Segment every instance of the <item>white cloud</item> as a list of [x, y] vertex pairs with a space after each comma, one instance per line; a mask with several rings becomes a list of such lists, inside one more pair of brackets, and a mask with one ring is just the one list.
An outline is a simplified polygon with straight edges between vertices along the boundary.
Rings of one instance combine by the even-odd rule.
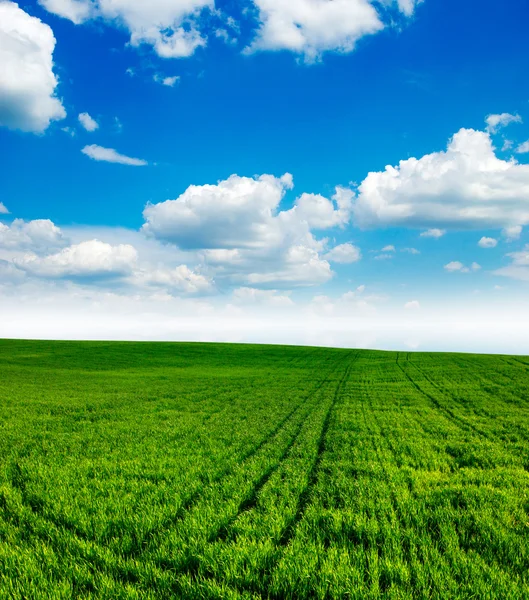
[[155, 73], [153, 77], [154, 81], [168, 87], [174, 87], [180, 80], [180, 76], [164, 76], [158, 73]]
[[520, 238], [523, 228], [520, 226], [511, 226], [513, 227], [508, 227], [504, 229], [502, 233], [507, 240], [508, 241], [514, 241]]
[[0, 214], [9, 214], [9, 211], [5, 205], [1, 202], [0, 203]]
[[381, 252], [396, 252], [396, 249], [394, 245], [387, 245], [381, 249]]
[[331, 262], [346, 264], [357, 262], [361, 259], [361, 252], [359, 248], [350, 243], [345, 243], [335, 247], [325, 254], [325, 258]]
[[264, 290], [246, 287], [242, 287], [234, 290], [232, 295], [234, 303], [242, 305], [263, 305], [281, 307], [293, 306], [294, 304], [290, 297], [286, 294], [278, 294], [278, 290]]
[[[370, 0], [291, 0], [287, 2], [283, 0], [253, 0], [259, 11], [260, 24], [255, 39], [246, 51], [250, 52], [261, 50], [288, 50], [303, 56], [306, 62], [313, 62], [319, 59], [324, 52], [331, 51], [345, 53], [351, 52], [360, 38], [381, 31], [386, 25]], [[398, 0], [398, 8], [405, 16], [411, 16], [417, 3], [413, 0]]]
[[365, 227], [375, 226], [436, 227], [473, 229], [484, 228], [500, 228], [529, 223], [529, 165], [522, 165], [513, 160], [505, 161], [496, 157], [490, 136], [486, 132], [462, 129], [450, 140], [447, 151], [430, 154], [419, 159], [413, 158], [401, 161], [397, 167], [388, 166], [384, 172], [371, 172], [360, 185], [354, 212], [358, 224]]
[[517, 146], [516, 151], [516, 153], [520, 154], [529, 153], [529, 140], [526, 141]]
[[493, 134], [497, 132], [501, 128], [505, 127], [512, 123], [522, 123], [522, 118], [518, 115], [514, 115], [507, 113], [503, 113], [499, 114], [494, 114], [488, 115], [485, 121], [487, 125], [487, 131]]
[[51, 220], [35, 220], [27, 222], [21, 219], [15, 219], [10, 225], [0, 224], [0, 248], [17, 251], [22, 250], [31, 250], [35, 252], [44, 252], [48, 250], [64, 246], [67, 242], [61, 230]]
[[419, 301], [415, 300], [414, 300], [406, 303], [405, 302], [404, 308], [408, 310], [416, 310], [420, 308], [420, 304]]
[[86, 146], [81, 150], [84, 154], [97, 161], [109, 162], [133, 166], [144, 166], [148, 164], [147, 161], [141, 159], [128, 157], [119, 153], [115, 149], [105, 148], [94, 144]]
[[63, 119], [66, 115], [63, 105], [55, 95], [58, 82], [53, 70], [53, 54], [56, 40], [50, 27], [38, 19], [27, 14], [16, 3], [3, 0], [0, 4], [0, 125], [29, 132], [42, 133], [47, 129], [51, 121]]
[[389, 260], [393, 258], [395, 256], [392, 254], [380, 254], [376, 256], [375, 255], [374, 260]]
[[137, 46], [144, 44], [151, 45], [159, 56], [166, 58], [190, 57], [197, 48], [206, 44], [206, 40], [199, 31], [197, 22], [201, 11], [206, 8], [214, 9], [214, 0], [151, 0], [147, 2], [143, 0], [38, 0], [47, 10], [77, 23], [99, 17], [126, 28], [130, 34], [130, 45]]
[[306, 221], [309, 227], [316, 229], [325, 229], [337, 226], [342, 227], [348, 223], [351, 215], [354, 194], [350, 189], [338, 187], [331, 200], [320, 195], [304, 193], [296, 200], [296, 204], [293, 209], [300, 220]]
[[91, 2], [84, 0], [39, 0], [39, 2], [46, 10], [69, 20], [76, 24], [80, 24], [90, 18], [94, 6]]
[[86, 112], [82, 112], [84, 113], [79, 114], [78, 119], [83, 128], [87, 131], [92, 132], [98, 129], [100, 125]]
[[524, 246], [523, 250], [507, 254], [507, 256], [511, 258], [511, 263], [509, 266], [501, 268], [493, 272], [494, 274], [507, 277], [518, 280], [525, 281], [529, 281], [529, 244]]
[[442, 237], [446, 234], [446, 230], [444, 230], [436, 228], [431, 228], [433, 229], [429, 229], [426, 231], [421, 233], [420, 236], [421, 237], [429, 238], [433, 238], [437, 239]]
[[117, 246], [112, 246], [98, 240], [92, 240], [69, 246], [54, 254], [42, 257], [32, 253], [14, 259], [14, 264], [20, 269], [40, 277], [51, 278], [69, 278], [102, 277], [125, 275], [131, 273], [137, 263], [137, 253], [134, 247], [122, 244]]
[[[169, 200], [156, 204], [148, 204], [144, 211], [145, 224], [142, 230], [147, 234], [162, 240], [174, 243], [182, 248], [208, 249], [263, 248], [280, 244], [288, 233], [292, 222], [291, 211], [278, 213], [278, 207], [286, 190], [293, 187], [292, 176], [286, 173], [281, 179], [268, 175], [263, 175], [255, 179], [234, 175], [216, 185], [190, 186], [177, 200]], [[305, 226], [302, 231], [308, 231]]]
[[421, 252], [415, 248], [412, 247], [408, 248], [404, 248], [400, 251], [414, 255], [418, 255], [422, 253]]
[[488, 249], [497, 247], [498, 242], [496, 239], [484, 236], [479, 240], [478, 245], [479, 247]]
[[472, 271], [477, 271], [481, 269], [481, 267], [477, 262], [473, 262], [470, 267], [465, 266], [464, 264], [459, 261], [453, 261], [445, 265], [444, 269], [450, 272], [454, 272], [469, 273]]
[[157, 287], [170, 292], [180, 292], [189, 294], [206, 293], [213, 289], [213, 282], [205, 276], [195, 272], [185, 265], [180, 265], [174, 268], [154, 267], [141, 268], [135, 271], [128, 280], [133, 286], [148, 287]]
[[[250, 178], [233, 175], [215, 185], [190, 186], [180, 197], [157, 204], [148, 204], [144, 211], [145, 224], [142, 229], [144, 233], [159, 240], [175, 244], [182, 249], [201, 251], [208, 266], [219, 276], [233, 282], [250, 286], [308, 285], [325, 282], [333, 276], [326, 256], [321, 256], [327, 241], [315, 239], [311, 230], [340, 226], [347, 221], [351, 195], [350, 190], [337, 189], [331, 200], [315, 195], [304, 194], [297, 199], [290, 210], [280, 210], [280, 204], [287, 190], [293, 187], [292, 175], [286, 174], [279, 178], [269, 175]], [[344, 248], [339, 252], [348, 252], [351, 259], [350, 248]]]

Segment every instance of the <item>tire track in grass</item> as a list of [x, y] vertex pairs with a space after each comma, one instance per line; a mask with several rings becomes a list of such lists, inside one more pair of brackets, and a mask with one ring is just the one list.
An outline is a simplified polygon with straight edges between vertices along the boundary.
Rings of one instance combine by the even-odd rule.
[[[95, 547], [110, 553], [116, 557], [120, 556], [126, 560], [135, 558], [140, 555], [148, 548], [150, 540], [164, 529], [179, 522], [193, 506], [199, 502], [207, 486], [204, 484], [187, 498], [181, 505], [176, 513], [150, 530], [139, 535], [133, 535], [134, 541], [130, 550], [124, 553], [120, 551], [110, 549], [103, 540], [99, 540], [94, 536], [88, 534], [61, 515], [54, 515], [47, 503], [34, 494], [28, 495], [24, 486], [22, 490], [17, 483], [19, 477], [14, 477], [11, 482], [12, 486], [20, 492], [22, 504], [27, 507], [36, 518], [50, 525], [58, 533], [62, 531], [68, 531], [73, 542], [83, 554], [82, 549], [83, 545], [87, 543]], [[334, 365], [323, 379], [298, 403], [294, 407], [256, 446], [251, 449], [235, 464], [229, 465], [210, 480], [209, 484], [214, 485], [230, 474], [239, 466], [250, 460], [274, 439], [303, 406], [321, 390], [332, 378], [333, 373], [340, 367], [341, 361], [338, 365]], [[34, 528], [28, 523], [35, 538], [41, 538], [54, 546], [53, 535], [43, 534], [40, 527]], [[100, 564], [98, 566], [113, 577], [116, 575]], [[19, 463], [14, 463], [15, 470], [20, 471]]]
[[[452, 422], [461, 429], [473, 432], [488, 439], [489, 439], [489, 435], [473, 425], [467, 422], [462, 418], [456, 415], [452, 410], [447, 407], [442, 405], [437, 398], [424, 390], [406, 371], [399, 362], [396, 363], [406, 378], [418, 392], [430, 400], [430, 401], [448, 420]], [[429, 382], [436, 387], [420, 369], [413, 365], [425, 378]]]
[[[449, 389], [441, 386], [431, 379], [423, 369], [412, 363], [413, 367], [422, 374], [425, 379], [436, 389], [442, 394], [447, 396], [458, 405], [465, 408]], [[454, 415], [454, 418], [457, 419], [468, 428], [489, 441], [494, 444], [500, 444], [503, 448], [504, 444], [498, 440], [494, 434], [487, 432], [480, 428], [467, 422], [464, 418]], [[490, 413], [486, 413], [487, 418], [491, 419], [495, 419], [497, 415]], [[506, 428], [504, 424], [500, 422], [501, 427], [506, 431]], [[446, 408], [444, 409], [448, 412], [453, 413], [450, 409]]]
[[359, 354], [357, 353], [354, 358], [352, 363], [347, 367], [344, 374], [336, 388], [333, 399], [326, 414], [318, 441], [316, 455], [308, 474], [308, 482], [298, 498], [297, 508], [294, 517], [286, 527], [278, 540], [278, 546], [287, 546], [294, 535], [297, 526], [304, 516], [307, 507], [311, 499], [312, 491], [318, 481], [323, 455], [326, 449], [326, 439], [330, 424], [331, 417], [338, 400], [352, 369], [354, 363], [358, 358]]
[[[258, 445], [241, 457], [239, 461], [223, 470], [210, 480], [209, 485], [213, 486], [232, 474], [234, 470], [250, 460], [259, 453], [259, 451], [270, 444], [299, 410], [309, 402], [332, 378], [333, 373], [340, 367], [337, 364], [328, 374], [325, 378], [318, 383], [288, 414], [274, 429], [271, 433], [262, 440]], [[203, 495], [206, 486], [202, 486], [185, 501], [179, 508], [177, 512], [154, 529], [147, 533], [144, 537], [152, 537], [162, 530], [173, 526], [185, 518], [186, 514], [198, 503]], [[132, 558], [136, 554], [128, 554]], [[266, 481], [264, 481], [261, 487], [265, 485]], [[273, 474], [271, 472], [267, 479]]]
[[[208, 544], [222, 541], [229, 529], [245, 509], [250, 510], [253, 506], [245, 507], [246, 502], [250, 499], [252, 505], [254, 496], [257, 501], [257, 494], [288, 457], [301, 433], [305, 424], [317, 407], [317, 402], [313, 407], [309, 407], [307, 414], [297, 426], [286, 447], [274, 461], [274, 464], [257, 479], [253, 487], [242, 500], [235, 511], [222, 522], [208, 527], [210, 530], [209, 534], [204, 532], [204, 539], [195, 547], [176, 560], [158, 562], [157, 566], [163, 571], [171, 571], [181, 576], [191, 577], [192, 581], [197, 583], [201, 580], [214, 582], [219, 580], [217, 574], [211, 571], [201, 572], [200, 555], [200, 544]], [[352, 366], [348, 366], [335, 391], [333, 399], [325, 414], [324, 423], [325, 433], [328, 428], [328, 422], [330, 418], [331, 407], [335, 405], [339, 395], [339, 391]], [[251, 592], [255, 594], [260, 594], [258, 589], [246, 589], [242, 584], [234, 587], [241, 594]], [[320, 433], [318, 452], [321, 452], [322, 434]], [[296, 515], [300, 513], [300, 504], [298, 499]], [[333, 369], [333, 373], [340, 368], [342, 361]], [[320, 390], [324, 383], [330, 381], [330, 376], [319, 386]], [[274, 544], [279, 548], [279, 540]], [[179, 592], [175, 587], [174, 592]]]
[[277, 463], [265, 471], [255, 484], [253, 488], [248, 495], [239, 505], [237, 512], [216, 534], [211, 536], [208, 541], [212, 543], [221, 540], [226, 540], [229, 536], [229, 531], [237, 520], [243, 513], [252, 509], [257, 505], [259, 493], [270, 479], [279, 469], [286, 459], [287, 460], [301, 433], [305, 424], [314, 413], [316, 408], [315, 404], [308, 412], [306, 416], [298, 425], [294, 435], [287, 445], [279, 458]]

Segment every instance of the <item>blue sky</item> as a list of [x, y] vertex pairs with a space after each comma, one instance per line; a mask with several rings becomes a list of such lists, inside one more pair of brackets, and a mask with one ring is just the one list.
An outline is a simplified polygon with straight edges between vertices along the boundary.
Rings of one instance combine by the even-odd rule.
[[0, 224], [0, 335], [16, 337], [94, 337], [140, 339], [216, 339], [418, 348], [529, 352], [524, 322], [529, 280], [529, 241], [524, 228], [529, 222], [529, 106], [527, 4], [524, 0], [455, 2], [451, 0], [332, 0], [217, 2], [206, 0], [50, 0], [10, 2], [0, 3], [0, 96]]

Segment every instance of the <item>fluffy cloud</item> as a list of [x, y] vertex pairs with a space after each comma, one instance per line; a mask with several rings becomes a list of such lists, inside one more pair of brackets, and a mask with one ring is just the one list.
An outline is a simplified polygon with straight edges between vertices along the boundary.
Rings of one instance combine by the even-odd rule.
[[125, 275], [132, 272], [137, 262], [137, 252], [133, 246], [122, 244], [115, 246], [96, 240], [91, 240], [67, 247], [56, 253], [44, 257], [33, 254], [27, 254], [13, 260], [14, 264], [20, 269], [40, 277], [51, 278], [71, 278], [104, 277]]
[[529, 153], [529, 140], [527, 141], [526, 141], [517, 146], [516, 151], [516, 153], [520, 154]]
[[66, 115], [62, 102], [54, 95], [58, 82], [53, 70], [53, 54], [56, 40], [50, 27], [38, 19], [27, 14], [15, 2], [1, 1], [0, 9], [0, 125], [29, 132], [42, 133], [47, 129], [51, 121], [63, 119]]
[[132, 46], [138, 46], [145, 43], [151, 45], [159, 56], [166, 58], [190, 57], [198, 47], [205, 45], [206, 41], [197, 28], [197, 19], [203, 9], [214, 7], [214, 0], [151, 0], [147, 2], [143, 0], [38, 0], [49, 11], [76, 23], [80, 23], [92, 18], [100, 17], [108, 21], [112, 21], [128, 30], [130, 34], [130, 42]]
[[99, 161], [115, 163], [132, 166], [144, 166], [148, 164], [146, 160], [131, 157], [118, 153], [115, 149], [107, 148], [92, 144], [85, 147], [80, 151], [94, 160]]
[[359, 192], [354, 209], [356, 220], [360, 226], [398, 226], [424, 228], [436, 227], [474, 229], [483, 228], [500, 228], [529, 223], [529, 165], [522, 165], [513, 160], [505, 161], [496, 157], [490, 136], [485, 132], [462, 128], [450, 141], [446, 151], [426, 155], [419, 159], [413, 158], [401, 161], [397, 167], [387, 166], [384, 172], [370, 172], [359, 188]]
[[99, 125], [88, 113], [84, 112], [78, 115], [78, 119], [80, 123], [85, 130], [89, 132], [93, 132], [99, 128]]
[[388, 245], [384, 247], [383, 247], [381, 251], [384, 252], [396, 252], [396, 249], [394, 245]]
[[145, 223], [142, 229], [146, 235], [188, 250], [201, 250], [206, 263], [219, 275], [250, 286], [295, 285], [306, 285], [325, 282], [333, 276], [329, 262], [319, 254], [325, 250], [326, 241], [314, 239], [311, 228], [322, 229], [341, 225], [347, 221], [351, 194], [338, 189], [331, 200], [318, 196], [306, 194], [300, 196], [290, 210], [280, 210], [280, 204], [287, 190], [293, 187], [292, 175], [286, 174], [279, 178], [269, 175], [250, 178], [234, 175], [215, 185], [190, 186], [178, 199], [147, 205], [144, 211]]
[[485, 121], [487, 125], [487, 130], [491, 133], [496, 133], [499, 129], [507, 126], [512, 123], [522, 123], [522, 118], [518, 115], [514, 115], [507, 113], [500, 114], [494, 114], [488, 115]]
[[473, 262], [470, 267], [465, 266], [464, 264], [458, 261], [453, 261], [445, 265], [444, 269], [449, 272], [469, 273], [472, 271], [477, 271], [481, 269], [481, 267], [477, 262]]
[[[385, 25], [373, 3], [367, 0], [291, 0], [287, 2], [283, 0], [253, 0], [259, 11], [260, 25], [255, 39], [247, 51], [268, 50], [289, 50], [303, 56], [308, 63], [319, 59], [322, 53], [329, 51], [346, 53], [352, 51], [360, 38], [381, 31]], [[412, 16], [417, 2], [414, 0], [398, 0], [397, 7], [405, 16]]]
[[319, 229], [325, 229], [337, 226], [344, 227], [349, 221], [353, 205], [353, 201], [354, 195], [352, 191], [346, 188], [338, 187], [331, 200], [320, 195], [304, 193], [296, 200], [296, 206], [292, 209], [300, 220], [306, 221], [310, 228]]
[[421, 254], [421, 252], [415, 248], [411, 247], [406, 247], [408, 248], [402, 248], [402, 252], [408, 253], [413, 255], [417, 255]]
[[10, 225], [0, 224], [0, 247], [9, 250], [30, 250], [34, 252], [43, 252], [64, 246], [67, 242], [64, 237], [62, 232], [51, 220], [35, 220], [27, 222], [21, 219], [15, 219]]
[[85, 0], [39, 0], [39, 3], [50, 12], [70, 20], [71, 21], [76, 24], [80, 24], [90, 17], [93, 7], [92, 3]]
[[9, 211], [5, 205], [1, 202], [0, 203], [0, 214], [9, 214]]
[[205, 249], [210, 248], [230, 249], [241, 248], [262, 248], [276, 245], [282, 241], [291, 220], [286, 212], [277, 214], [278, 207], [287, 189], [293, 188], [292, 175], [286, 174], [279, 179], [270, 175], [263, 175], [255, 179], [233, 175], [229, 178], [214, 185], [190, 186], [177, 200], [170, 200], [157, 204], [148, 204], [144, 211], [146, 223], [143, 227], [144, 233], [165, 241], [172, 242], [183, 248]]
[[497, 246], [498, 242], [496, 239], [484, 236], [479, 240], [478, 245], [479, 247], [487, 249], [494, 248]]
[[325, 258], [331, 262], [346, 264], [357, 262], [361, 259], [361, 252], [359, 248], [350, 243], [345, 243], [335, 247], [325, 254]]
[[443, 237], [446, 233], [446, 231], [441, 229], [436, 228], [432, 228], [425, 231], [420, 234], [420, 237], [430, 238], [434, 238], [437, 239]]

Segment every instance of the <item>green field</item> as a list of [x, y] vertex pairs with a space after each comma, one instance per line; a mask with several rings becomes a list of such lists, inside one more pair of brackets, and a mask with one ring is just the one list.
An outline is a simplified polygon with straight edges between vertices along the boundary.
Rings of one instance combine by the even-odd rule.
[[109, 598], [362, 598], [529, 599], [529, 358], [446, 354], [417, 354], [288, 347], [196, 344], [26, 342], [0, 341], [0, 598]]

